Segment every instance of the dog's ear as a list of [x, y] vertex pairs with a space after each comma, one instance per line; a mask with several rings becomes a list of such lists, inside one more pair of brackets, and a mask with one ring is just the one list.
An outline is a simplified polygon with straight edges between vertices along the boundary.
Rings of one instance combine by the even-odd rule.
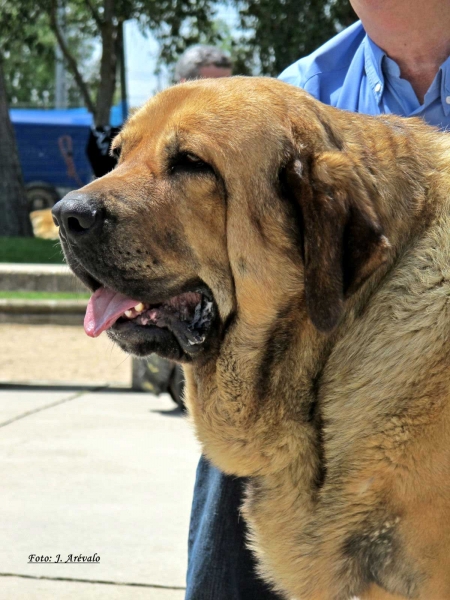
[[343, 312], [345, 298], [354, 293], [370, 275], [386, 261], [390, 245], [382, 230], [367, 189], [348, 157], [343, 152], [325, 152], [313, 158], [305, 168], [299, 159], [294, 159], [285, 167], [285, 181], [290, 195], [299, 206], [302, 220], [306, 303], [309, 316], [317, 329], [328, 333], [336, 326]]

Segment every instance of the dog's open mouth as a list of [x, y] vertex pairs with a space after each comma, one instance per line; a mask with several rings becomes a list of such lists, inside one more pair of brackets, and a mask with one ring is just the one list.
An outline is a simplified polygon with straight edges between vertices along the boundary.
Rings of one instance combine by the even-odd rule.
[[95, 292], [88, 303], [84, 324], [87, 335], [96, 337], [106, 330], [125, 350], [138, 354], [145, 354], [155, 351], [159, 353], [163, 348], [169, 346], [172, 358], [180, 358], [181, 353], [194, 356], [202, 349], [211, 327], [215, 312], [212, 299], [199, 291], [188, 291], [172, 297], [162, 303], [151, 305], [133, 299], [105, 287], [100, 287]]

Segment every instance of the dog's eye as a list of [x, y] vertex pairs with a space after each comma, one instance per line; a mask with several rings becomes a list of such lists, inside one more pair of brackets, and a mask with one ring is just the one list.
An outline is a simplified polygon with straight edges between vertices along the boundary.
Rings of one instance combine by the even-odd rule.
[[186, 152], [178, 154], [171, 163], [170, 168], [170, 172], [173, 173], [185, 171], [186, 172], [213, 172], [212, 167], [207, 163], [192, 153]]

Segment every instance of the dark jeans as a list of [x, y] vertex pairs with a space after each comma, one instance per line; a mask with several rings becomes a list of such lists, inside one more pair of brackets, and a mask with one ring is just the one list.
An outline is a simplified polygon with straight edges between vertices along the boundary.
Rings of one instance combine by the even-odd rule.
[[191, 516], [189, 539], [189, 558], [188, 563], [186, 600], [280, 600], [279, 596], [270, 590], [266, 584], [255, 575], [255, 564], [251, 553], [245, 546], [245, 524], [239, 512], [243, 497], [243, 487], [245, 480], [224, 475], [202, 457], [198, 465]]

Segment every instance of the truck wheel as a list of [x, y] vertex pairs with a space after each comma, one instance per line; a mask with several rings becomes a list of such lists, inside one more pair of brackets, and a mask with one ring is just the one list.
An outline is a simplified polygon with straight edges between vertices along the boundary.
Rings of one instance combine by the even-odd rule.
[[26, 185], [26, 191], [28, 202], [29, 212], [36, 210], [40, 210], [53, 207], [54, 204], [60, 199], [57, 190], [50, 184], [38, 181], [36, 182], [32, 182]]

